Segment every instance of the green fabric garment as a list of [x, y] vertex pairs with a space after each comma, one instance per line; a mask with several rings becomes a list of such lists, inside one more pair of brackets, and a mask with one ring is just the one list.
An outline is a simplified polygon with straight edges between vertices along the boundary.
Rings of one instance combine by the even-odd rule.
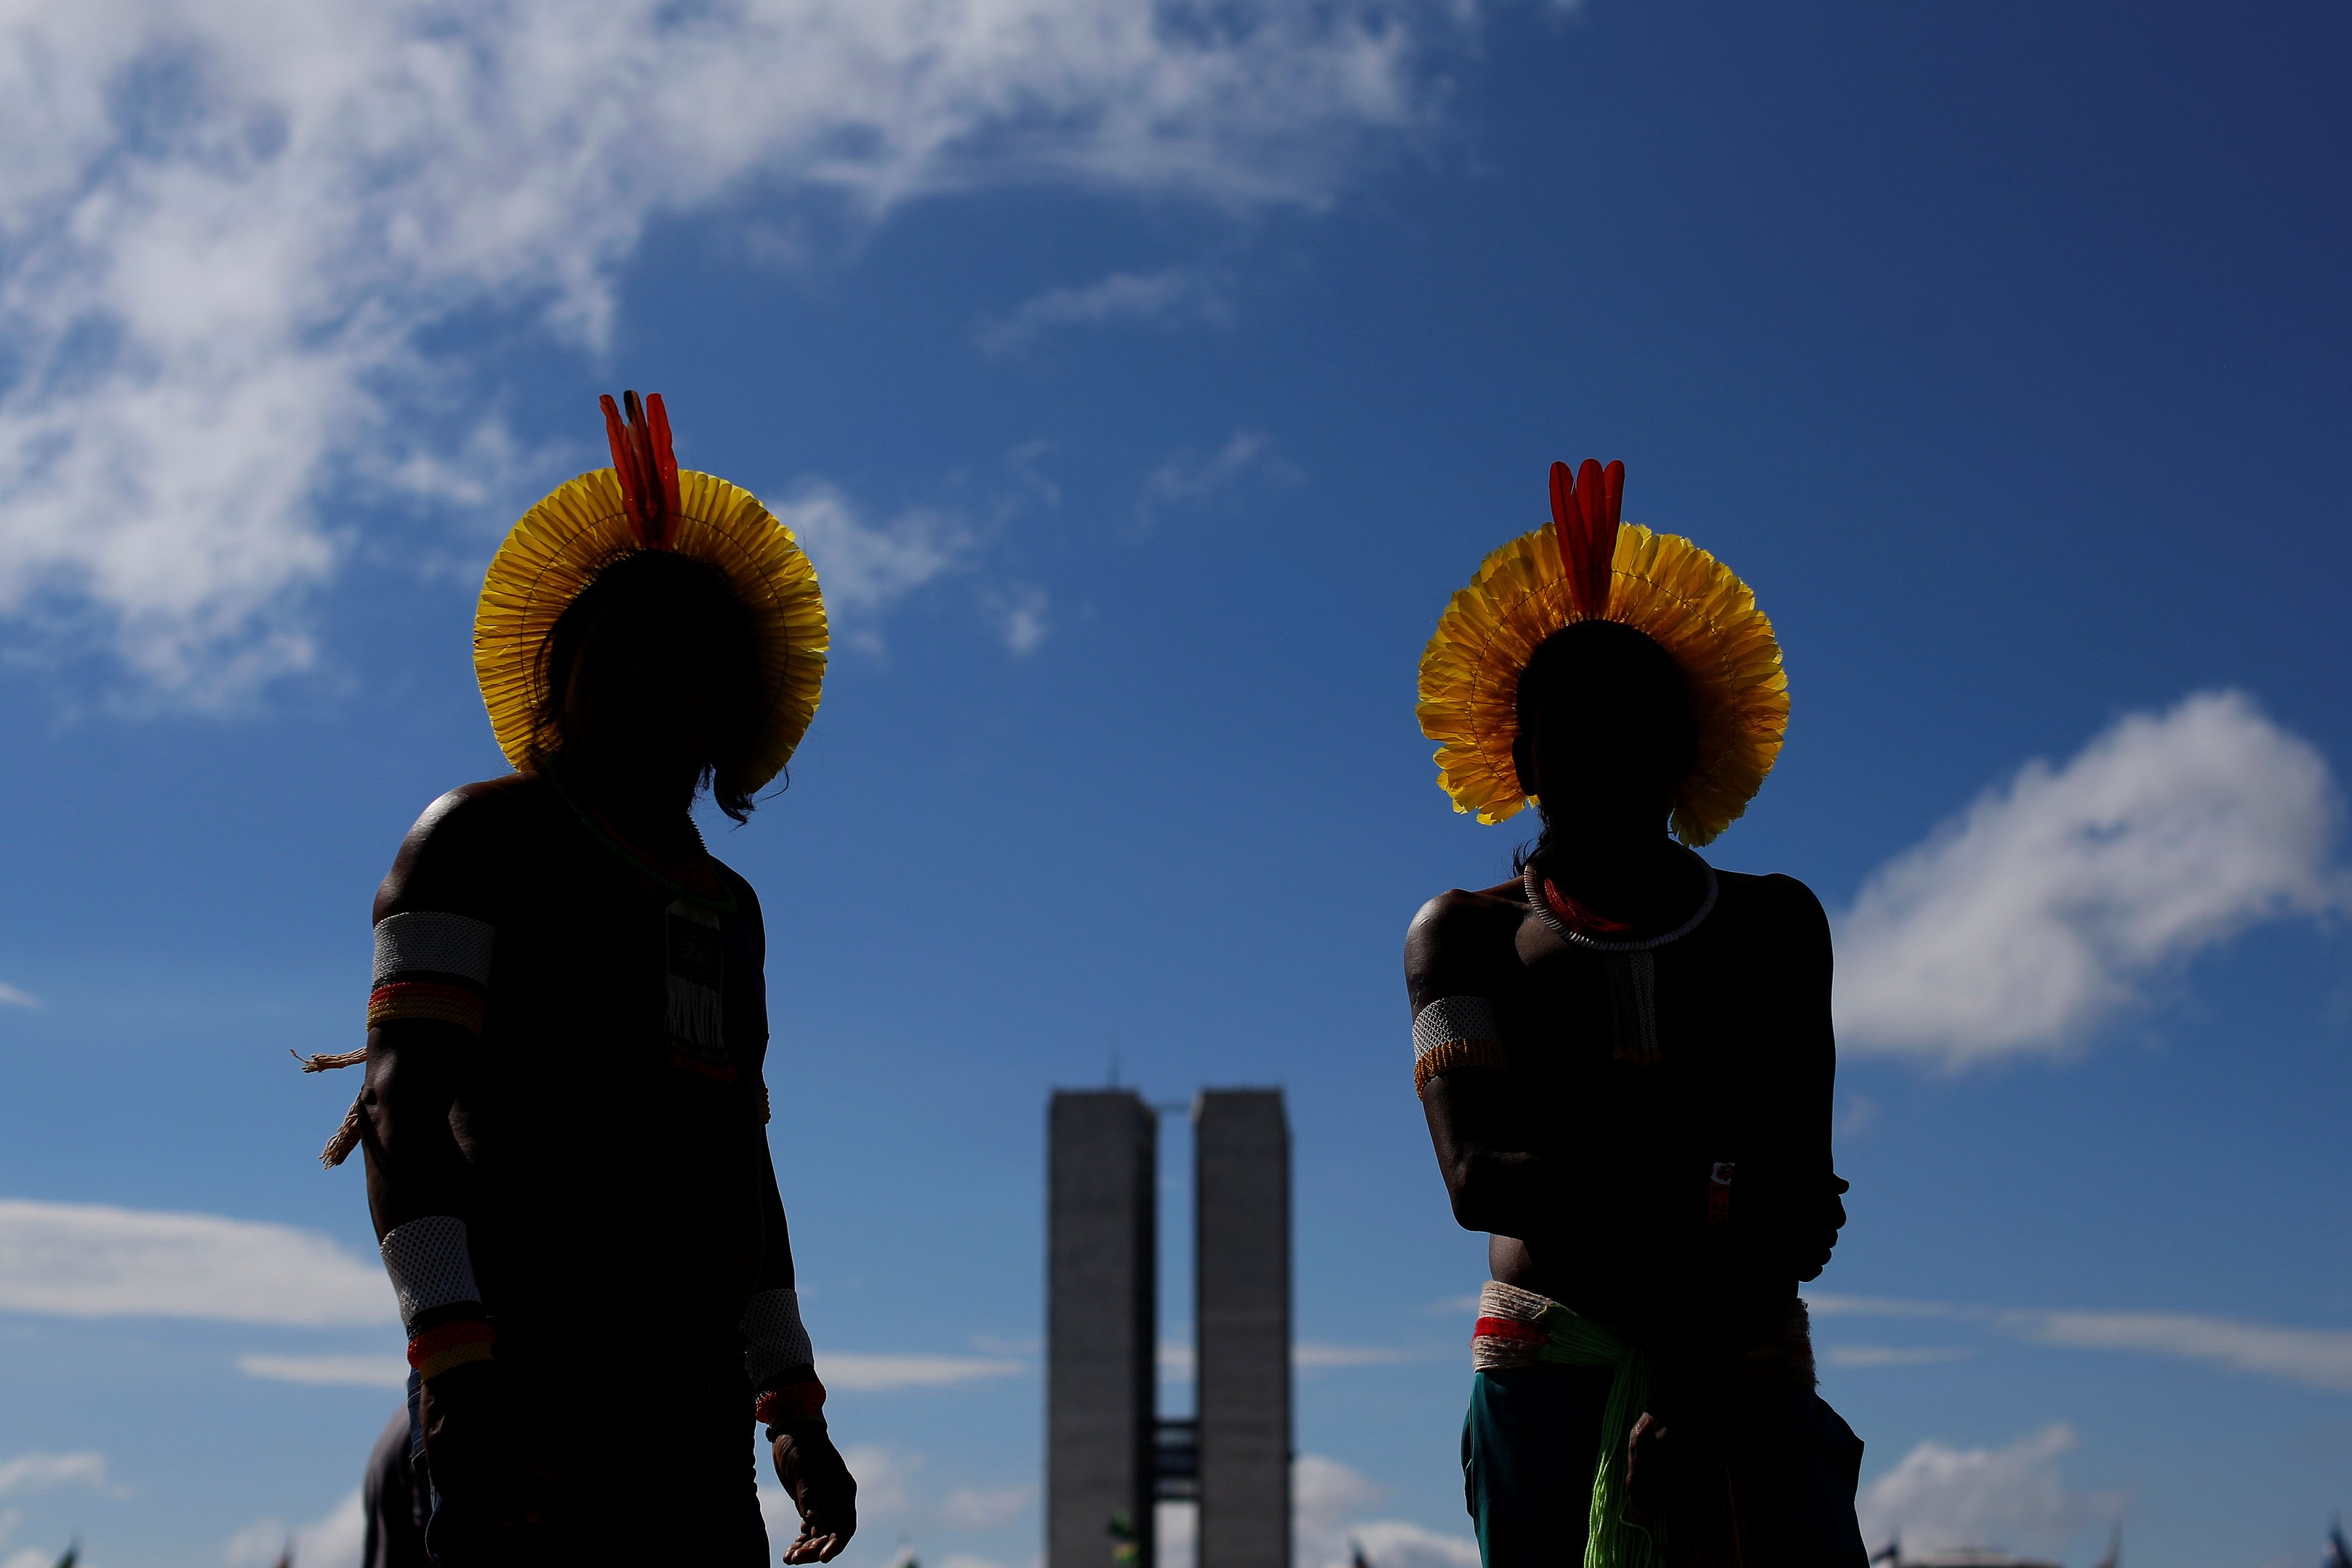
[[1591, 1481], [1587, 1541], [1582, 1568], [1660, 1568], [1659, 1544], [1651, 1532], [1625, 1519], [1628, 1450], [1633, 1424], [1649, 1406], [1654, 1383], [1654, 1363], [1648, 1352], [1633, 1348], [1607, 1327], [1555, 1303], [1543, 1316], [1547, 1340], [1537, 1352], [1539, 1363], [1572, 1366], [1611, 1368], [1613, 1373], [1603, 1416], [1599, 1454]]

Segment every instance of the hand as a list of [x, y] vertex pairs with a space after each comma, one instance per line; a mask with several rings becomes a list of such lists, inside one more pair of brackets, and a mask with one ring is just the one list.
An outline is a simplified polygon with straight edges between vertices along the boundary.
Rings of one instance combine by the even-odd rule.
[[1676, 1461], [1682, 1458], [1681, 1449], [1666, 1422], [1656, 1413], [1644, 1411], [1637, 1419], [1629, 1436], [1627, 1458], [1626, 1513], [1633, 1522], [1645, 1528], [1653, 1527], [1665, 1517], [1675, 1486]]
[[495, 1527], [502, 1530], [537, 1521], [539, 1511], [530, 1493], [497, 1363], [482, 1362], [457, 1366], [426, 1382], [421, 1393], [420, 1418], [425, 1438], [426, 1466], [435, 1488], [449, 1501], [481, 1514]]
[[831, 1562], [849, 1544], [856, 1527], [855, 1479], [822, 1427], [782, 1432], [774, 1439], [772, 1454], [777, 1478], [801, 1514], [802, 1528], [797, 1539], [786, 1548], [782, 1561], [789, 1564]]

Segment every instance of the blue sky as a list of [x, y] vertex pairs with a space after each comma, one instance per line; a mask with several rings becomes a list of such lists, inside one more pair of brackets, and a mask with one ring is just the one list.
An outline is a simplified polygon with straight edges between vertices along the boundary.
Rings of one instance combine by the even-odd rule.
[[[1803, 877], [1834, 911], [1842, 941], [1840, 1147], [1853, 1222], [1815, 1298], [1826, 1394], [1864, 1436], [1871, 1530], [2095, 1557], [2112, 1519], [2148, 1568], [2309, 1563], [2328, 1511], [2352, 1503], [2352, 1261], [2345, 1247], [2352, 991], [2344, 926], [2347, 381], [2346, 24], [2325, 7], [1370, 5], [1125, 7], [1097, 0], [442, 8], [114, 3], [8, 20], [0, 191], [0, 1566], [47, 1561], [78, 1529], [97, 1568], [261, 1562], [289, 1528], [332, 1564], [397, 1345], [355, 1174], [311, 1163], [349, 1086], [295, 1075], [285, 1055], [357, 1043], [372, 890], [407, 822], [441, 789], [500, 768], [471, 682], [466, 633], [488, 551], [541, 489], [602, 459], [593, 395], [628, 384], [667, 395], [685, 461], [751, 487], [809, 540], [840, 627], [824, 706], [782, 796], [714, 842], [768, 904], [777, 1155], [839, 1432], [866, 1477], [869, 1525], [850, 1560], [1014, 1568], [1036, 1556], [1043, 1106], [1052, 1087], [1121, 1078], [1171, 1103], [1205, 1083], [1284, 1085], [1296, 1134], [1303, 1568], [1359, 1534], [1381, 1568], [1464, 1563], [1455, 1437], [1481, 1247], [1451, 1226], [1411, 1091], [1398, 942], [1423, 898], [1501, 875], [1517, 834], [1451, 815], [1411, 715], [1420, 645], [1486, 550], [1541, 521], [1549, 460], [1624, 458], [1630, 518], [1698, 539], [1752, 584], [1787, 647], [1795, 710], [1784, 759], [1716, 863]], [[1182, 1118], [1169, 1119], [1170, 1219], [1188, 1186]], [[1171, 1244], [1167, 1329], [1185, 1329], [1182, 1248]]]

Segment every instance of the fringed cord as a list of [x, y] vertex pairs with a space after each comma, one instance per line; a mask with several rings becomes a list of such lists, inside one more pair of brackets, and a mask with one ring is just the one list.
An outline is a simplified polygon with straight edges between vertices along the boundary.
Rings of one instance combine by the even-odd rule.
[[[362, 1139], [362, 1096], [357, 1096], [336, 1131], [322, 1149], [320, 1158], [323, 1168], [331, 1170], [340, 1166]], [[365, 1047], [341, 1053], [317, 1053], [307, 1056], [289, 1048], [307, 1074], [365, 1064], [368, 1054]]]

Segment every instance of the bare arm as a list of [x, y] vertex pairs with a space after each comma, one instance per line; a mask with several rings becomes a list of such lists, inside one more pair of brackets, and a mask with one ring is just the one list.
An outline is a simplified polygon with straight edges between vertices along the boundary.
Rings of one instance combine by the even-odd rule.
[[1674, 1185], [1669, 1174], [1643, 1160], [1604, 1157], [1575, 1140], [1544, 1135], [1517, 1083], [1499, 1029], [1490, 994], [1501, 984], [1497, 970], [1509, 962], [1518, 916], [1490, 895], [1447, 893], [1425, 905], [1408, 932], [1404, 965], [1415, 1018], [1416, 1079], [1433, 1144], [1455, 1219], [1467, 1230], [1573, 1247], [1598, 1246], [1650, 1218]]
[[[379, 1239], [402, 1225], [431, 1215], [468, 1216], [468, 1168], [451, 1129], [451, 1113], [468, 1061], [478, 1048], [480, 995], [485, 995], [495, 922], [481, 898], [492, 850], [479, 807], [464, 790], [436, 800], [408, 835], [375, 898], [379, 982], [371, 998], [366, 1078], [362, 1097], [369, 1203]], [[445, 970], [471, 965], [467, 973]]]

